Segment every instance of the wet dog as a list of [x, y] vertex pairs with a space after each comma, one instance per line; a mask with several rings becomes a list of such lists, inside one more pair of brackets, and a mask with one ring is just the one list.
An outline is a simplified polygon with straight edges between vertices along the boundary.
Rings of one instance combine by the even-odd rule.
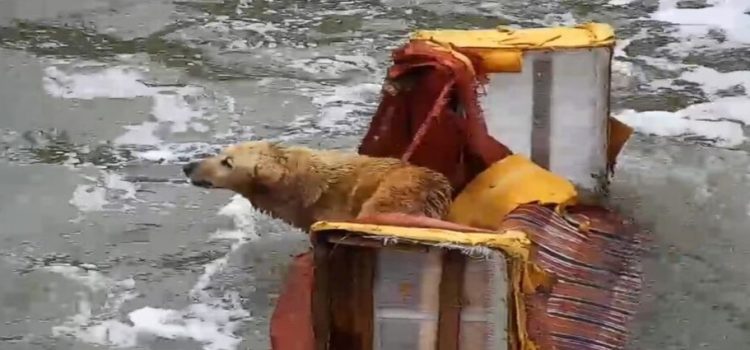
[[330, 150], [319, 150], [296, 146], [286, 146], [265, 141], [251, 141], [230, 146], [217, 155], [184, 165], [183, 170], [193, 185], [205, 188], [217, 188], [230, 190], [240, 194], [249, 200], [253, 206], [306, 232], [315, 221], [348, 221], [359, 218], [388, 213], [398, 213], [440, 219], [447, 215], [451, 202], [452, 188], [446, 177], [439, 173], [423, 167], [414, 166], [397, 159], [364, 156], [354, 153]]

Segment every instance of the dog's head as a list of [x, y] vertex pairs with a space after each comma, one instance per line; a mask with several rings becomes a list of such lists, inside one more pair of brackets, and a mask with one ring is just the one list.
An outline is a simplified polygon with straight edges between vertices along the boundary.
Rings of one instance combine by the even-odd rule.
[[285, 165], [286, 158], [281, 146], [265, 141], [251, 141], [230, 146], [223, 150], [220, 154], [197, 161], [186, 164], [183, 168], [184, 173], [190, 180], [193, 185], [205, 188], [221, 188], [247, 194], [251, 189], [260, 185], [268, 187], [283, 180], [288, 172]]

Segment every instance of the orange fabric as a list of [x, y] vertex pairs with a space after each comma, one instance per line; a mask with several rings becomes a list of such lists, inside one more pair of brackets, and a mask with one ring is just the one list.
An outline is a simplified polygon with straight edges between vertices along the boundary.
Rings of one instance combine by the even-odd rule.
[[314, 346], [314, 336], [312, 326], [312, 307], [311, 298], [314, 279], [314, 269], [312, 251], [296, 256], [289, 269], [285, 284], [270, 321], [271, 349], [276, 350], [312, 350]]
[[[478, 85], [487, 81], [479, 56], [466, 52], [454, 52], [417, 39], [394, 51], [393, 57], [394, 65], [389, 69], [383, 89], [382, 100], [359, 149], [359, 153], [374, 156], [397, 157], [416, 165], [427, 167], [442, 173], [448, 177], [457, 194], [468, 181], [491, 164], [511, 154], [510, 150], [489, 135], [479, 106], [477, 92]], [[465, 55], [473, 63], [473, 67], [468, 66], [455, 55]]]

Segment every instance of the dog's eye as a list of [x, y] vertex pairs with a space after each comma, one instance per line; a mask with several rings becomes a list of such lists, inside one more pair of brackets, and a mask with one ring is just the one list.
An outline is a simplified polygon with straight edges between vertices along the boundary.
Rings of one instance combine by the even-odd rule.
[[233, 165], [232, 158], [230, 157], [226, 157], [228, 158], [224, 158], [221, 162], [221, 165], [231, 169], [232, 167], [233, 169]]

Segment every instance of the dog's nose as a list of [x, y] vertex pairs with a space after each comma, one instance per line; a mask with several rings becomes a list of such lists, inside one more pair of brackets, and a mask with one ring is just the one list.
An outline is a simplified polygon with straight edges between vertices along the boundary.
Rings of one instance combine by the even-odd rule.
[[190, 176], [195, 169], [197, 168], [198, 164], [197, 162], [190, 162], [192, 163], [185, 164], [183, 167], [183, 171], [186, 176]]

